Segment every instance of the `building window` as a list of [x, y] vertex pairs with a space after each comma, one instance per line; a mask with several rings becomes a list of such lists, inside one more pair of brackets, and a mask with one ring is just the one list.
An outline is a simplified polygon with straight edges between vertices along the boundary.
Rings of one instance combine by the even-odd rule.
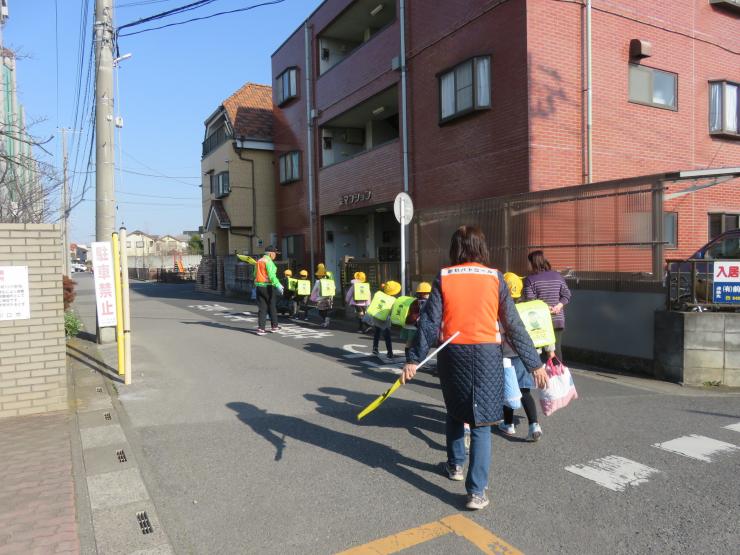
[[293, 98], [297, 97], [297, 68], [293, 67], [286, 70], [277, 77], [278, 84], [277, 87], [277, 94], [278, 106]]
[[279, 157], [279, 183], [284, 184], [296, 181], [300, 179], [300, 151], [295, 151], [283, 155]]
[[229, 172], [223, 172], [211, 176], [211, 187], [214, 194], [216, 198], [220, 198], [226, 196], [230, 193], [230, 189]]
[[663, 234], [666, 248], [676, 248], [678, 244], [678, 212], [665, 212], [664, 215]]
[[136, 244], [136, 248], [144, 248], [144, 241], [137, 241]]
[[724, 232], [740, 228], [740, 215], [736, 214], [718, 213], [709, 213], [709, 241], [713, 240]]
[[476, 110], [488, 109], [491, 105], [491, 56], [483, 56], [470, 59], [439, 75], [440, 103], [440, 123], [444, 122]]
[[230, 135], [224, 125], [221, 125], [211, 133], [202, 144], [202, 154], [204, 158], [207, 155], [229, 139]]
[[677, 110], [677, 74], [635, 64], [629, 64], [629, 100], [632, 102], [666, 109]]
[[127, 241], [126, 243], [126, 247], [129, 248], [131, 248], [131, 241]]
[[740, 96], [738, 93], [740, 88], [739, 84], [724, 81], [710, 82], [709, 130], [711, 134], [727, 134], [739, 136], [740, 122], [739, 116]]

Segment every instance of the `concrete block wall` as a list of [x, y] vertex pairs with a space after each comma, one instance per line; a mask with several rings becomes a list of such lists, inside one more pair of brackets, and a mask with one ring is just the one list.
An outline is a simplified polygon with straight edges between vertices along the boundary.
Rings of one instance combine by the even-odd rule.
[[661, 312], [656, 314], [655, 345], [655, 370], [657, 376], [688, 384], [699, 385], [708, 382], [717, 382], [729, 386], [740, 387], [740, 313], [687, 313]]
[[28, 266], [31, 312], [31, 318], [27, 320], [0, 321], [0, 417], [9, 417], [67, 409], [66, 345], [64, 331], [64, 318], [62, 284], [62, 251], [60, 226], [48, 224], [0, 224], [0, 266]]

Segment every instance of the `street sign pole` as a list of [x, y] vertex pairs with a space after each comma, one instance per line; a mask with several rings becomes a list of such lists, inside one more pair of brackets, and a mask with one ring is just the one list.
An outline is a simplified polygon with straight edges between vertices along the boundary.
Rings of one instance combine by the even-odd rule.
[[400, 223], [401, 231], [400, 235], [401, 245], [401, 274], [402, 296], [406, 296], [406, 251], [405, 228], [406, 223], [405, 220], [405, 199], [401, 196], [400, 203], [400, 213], [401, 219]]
[[402, 192], [397, 195], [394, 202], [394, 214], [401, 227], [400, 242], [401, 240], [401, 277], [402, 295], [406, 296], [406, 233], [405, 228], [411, 221], [413, 217], [413, 202], [408, 194]]

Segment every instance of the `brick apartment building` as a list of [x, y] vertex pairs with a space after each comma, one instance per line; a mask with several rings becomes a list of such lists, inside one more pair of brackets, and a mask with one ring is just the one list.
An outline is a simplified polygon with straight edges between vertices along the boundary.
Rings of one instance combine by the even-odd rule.
[[[405, 3], [408, 125], [408, 190], [417, 208], [427, 209], [464, 201], [672, 171], [740, 166], [740, 135], [738, 131], [738, 84], [740, 80], [740, 12], [737, 0], [680, 0], [645, 3], [634, 0], [592, 0], [590, 9], [583, 2], [559, 0], [418, 0]], [[398, 227], [392, 213], [392, 200], [404, 186], [400, 0], [326, 0], [272, 55], [278, 230], [287, 256], [307, 266], [312, 226], [316, 259], [336, 271], [343, 256], [398, 261], [400, 242]], [[740, 183], [737, 179], [671, 198], [693, 184], [681, 183], [668, 188], [665, 219], [666, 257], [686, 256], [722, 230], [738, 226]], [[591, 139], [587, 127], [588, 52], [591, 59]]]

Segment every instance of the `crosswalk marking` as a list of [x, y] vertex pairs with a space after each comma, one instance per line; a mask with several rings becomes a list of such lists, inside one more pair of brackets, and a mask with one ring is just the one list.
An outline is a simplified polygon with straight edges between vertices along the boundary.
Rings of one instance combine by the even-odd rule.
[[726, 426], [723, 428], [738, 432], [740, 432], [740, 422]]
[[648, 482], [648, 477], [661, 471], [619, 456], [611, 455], [584, 463], [565, 467], [565, 470], [572, 473], [593, 481], [610, 490], [620, 492], [625, 491], [627, 487], [639, 485]]
[[680, 437], [666, 442], [653, 444], [654, 447], [705, 462], [711, 462], [714, 456], [740, 449], [738, 446], [703, 436], [692, 434], [692, 435]]

